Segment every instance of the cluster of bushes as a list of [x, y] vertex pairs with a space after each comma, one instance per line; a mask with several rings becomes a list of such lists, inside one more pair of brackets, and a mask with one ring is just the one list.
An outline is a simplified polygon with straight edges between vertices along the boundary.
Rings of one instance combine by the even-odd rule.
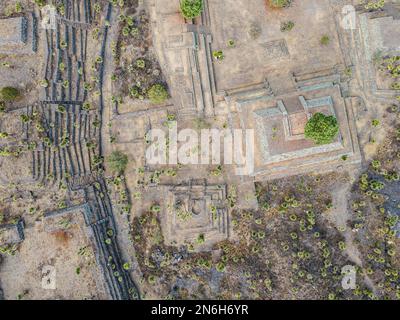
[[397, 185], [400, 178], [399, 174], [395, 171], [398, 166], [398, 161], [399, 157], [391, 154], [398, 154], [398, 146], [394, 144], [387, 144], [377, 152], [378, 158], [373, 160], [370, 166], [366, 172], [362, 174], [358, 182], [358, 189], [355, 190], [356, 200], [352, 203], [353, 217], [350, 222], [352, 229], [356, 231], [356, 241], [363, 257], [363, 270], [373, 282], [375, 287], [379, 289], [374, 293], [368, 293], [368, 297], [372, 299], [400, 299], [399, 276], [398, 258], [397, 257], [398, 252], [395, 244], [397, 236], [396, 227], [399, 222], [399, 218], [394, 212], [390, 210], [390, 203], [394, 203], [397, 199], [396, 194], [390, 190]]
[[203, 10], [203, 0], [181, 0], [180, 6], [181, 10], [183, 16], [188, 19], [192, 19], [197, 17], [201, 15], [201, 13]]
[[[395, 80], [399, 79], [400, 77], [400, 56], [397, 55], [395, 56], [388, 57], [384, 59], [381, 59], [381, 65], [380, 69], [384, 71], [389, 73], [390, 77]], [[395, 90], [400, 90], [400, 83], [399, 81], [395, 81], [395, 82], [391, 84], [391, 88]]]
[[365, 9], [368, 10], [376, 10], [383, 9], [385, 4], [385, 0], [376, 0], [374, 1], [368, 1], [364, 6]]
[[163, 103], [168, 99], [169, 95], [167, 90], [164, 85], [160, 84], [154, 84], [146, 91], [145, 89], [135, 86], [129, 89], [129, 95], [133, 98], [137, 98], [143, 100], [147, 94], [148, 99], [154, 104], [159, 104]]

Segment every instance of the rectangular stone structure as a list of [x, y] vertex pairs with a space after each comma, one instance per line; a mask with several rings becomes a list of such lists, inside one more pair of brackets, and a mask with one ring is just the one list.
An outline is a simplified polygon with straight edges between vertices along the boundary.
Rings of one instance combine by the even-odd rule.
[[19, 17], [3, 19], [0, 19], [0, 47], [6, 45], [24, 45], [27, 40], [27, 21], [26, 17], [23, 16]]

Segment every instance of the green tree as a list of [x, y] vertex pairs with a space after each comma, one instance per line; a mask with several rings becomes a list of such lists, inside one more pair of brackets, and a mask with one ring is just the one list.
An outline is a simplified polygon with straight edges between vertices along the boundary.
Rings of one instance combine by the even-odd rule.
[[188, 19], [192, 19], [196, 17], [200, 16], [201, 13], [203, 9], [203, 0], [181, 0], [180, 5], [181, 11], [183, 16]]
[[168, 97], [168, 93], [164, 86], [160, 84], [155, 84], [149, 89], [147, 93], [149, 98], [152, 103], [157, 104], [163, 103]]
[[310, 118], [305, 127], [305, 137], [313, 140], [318, 145], [331, 143], [337, 135], [339, 131], [339, 128], [337, 120], [334, 116], [327, 116], [321, 113], [316, 113]]
[[117, 172], [115, 173], [121, 174], [125, 171], [128, 161], [128, 156], [123, 153], [122, 152], [117, 150], [118, 151], [113, 151], [109, 157], [108, 158], [108, 163], [112, 171]]
[[3, 100], [8, 101], [13, 101], [17, 99], [20, 95], [20, 94], [19, 90], [13, 87], [3, 87], [0, 92], [0, 94]]

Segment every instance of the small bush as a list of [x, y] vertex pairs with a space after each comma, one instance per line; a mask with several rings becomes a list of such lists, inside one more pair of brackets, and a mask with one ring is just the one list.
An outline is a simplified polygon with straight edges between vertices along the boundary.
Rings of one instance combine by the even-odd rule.
[[0, 94], [3, 100], [6, 101], [15, 101], [20, 95], [20, 94], [19, 90], [13, 87], [3, 87], [0, 92]]
[[164, 86], [160, 84], [155, 84], [147, 91], [148, 97], [152, 103], [157, 104], [163, 103], [168, 97], [168, 93]]
[[205, 238], [204, 234], [199, 234], [197, 238], [196, 239], [196, 243], [199, 244], [203, 244], [205, 242]]
[[34, 0], [34, 3], [40, 7], [42, 7], [46, 5], [46, 0]]
[[4, 101], [0, 101], [0, 113], [2, 113], [6, 111], [6, 106]]
[[146, 66], [146, 64], [144, 60], [143, 59], [139, 59], [137, 60], [136, 61], [136, 66], [141, 69], [144, 69]]
[[224, 272], [226, 269], [226, 264], [223, 262], [219, 262], [218, 264], [217, 262], [216, 269], [218, 272]]
[[330, 37], [326, 35], [324, 35], [320, 40], [321, 45], [324, 45], [325, 46], [329, 44], [330, 42]]
[[252, 23], [248, 31], [248, 33], [252, 40], [258, 39], [262, 32], [262, 31], [260, 26], [254, 23]]
[[378, 127], [380, 125], [380, 121], [377, 119], [373, 119], [372, 122], [371, 121], [373, 127]]
[[221, 61], [225, 58], [224, 57], [223, 51], [219, 50], [217, 51], [213, 51], [213, 57], [217, 60]]
[[283, 8], [289, 6], [291, 2], [291, 0], [269, 0], [270, 6], [276, 8]]
[[19, 2], [18, 1], [15, 5], [15, 12], [17, 13], [21, 13], [23, 8], [21, 3]]
[[109, 157], [108, 159], [108, 163], [112, 171], [113, 171], [119, 174], [123, 173], [125, 170], [128, 162], [128, 158], [125, 154], [120, 151], [113, 151]]
[[236, 46], [235, 40], [231, 39], [229, 39], [227, 43], [228, 47], [233, 48]]
[[288, 22], [283, 22], [281, 25], [281, 32], [286, 32], [291, 31], [294, 27], [294, 22], [290, 21], [286, 21]]

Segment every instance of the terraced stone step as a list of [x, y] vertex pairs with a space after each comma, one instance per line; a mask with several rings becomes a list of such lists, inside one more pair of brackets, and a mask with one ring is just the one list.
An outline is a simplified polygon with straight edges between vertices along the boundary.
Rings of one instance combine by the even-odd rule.
[[81, 189], [86, 188], [90, 186], [99, 179], [96, 173], [89, 173], [91, 174], [72, 176], [69, 180], [68, 185], [70, 190], [75, 191]]

